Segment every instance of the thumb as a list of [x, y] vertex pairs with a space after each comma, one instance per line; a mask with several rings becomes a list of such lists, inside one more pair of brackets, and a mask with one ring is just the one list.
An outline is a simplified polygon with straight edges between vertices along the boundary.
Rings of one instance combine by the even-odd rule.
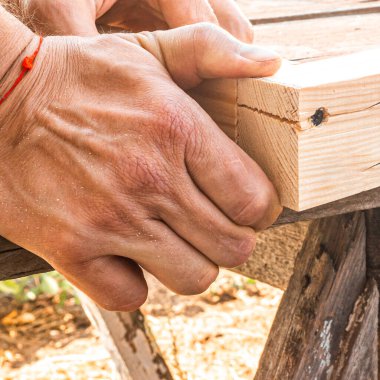
[[203, 79], [220, 78], [231, 78], [260, 77], [273, 75], [279, 68], [281, 64], [281, 58], [275, 53], [269, 50], [242, 42], [237, 39], [221, 28], [211, 23], [200, 23], [166, 31], [148, 32], [126, 35], [122, 38], [133, 40], [151, 53], [163, 63], [173, 79], [181, 88], [188, 89], [197, 86]]

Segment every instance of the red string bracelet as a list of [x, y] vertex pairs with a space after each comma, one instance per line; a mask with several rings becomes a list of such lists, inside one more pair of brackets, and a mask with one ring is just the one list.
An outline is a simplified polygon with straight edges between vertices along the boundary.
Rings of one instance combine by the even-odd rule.
[[35, 59], [39, 52], [43, 41], [43, 37], [40, 37], [38, 46], [34, 53], [30, 56], [25, 57], [22, 62], [22, 70], [20, 74], [9, 90], [0, 98], [0, 105], [7, 99], [19, 84], [22, 80], [27, 72], [31, 70], [33, 67]]

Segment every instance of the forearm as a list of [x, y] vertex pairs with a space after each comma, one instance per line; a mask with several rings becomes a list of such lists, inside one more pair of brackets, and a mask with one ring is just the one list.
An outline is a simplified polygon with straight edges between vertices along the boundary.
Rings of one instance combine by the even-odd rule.
[[34, 36], [33, 32], [7, 11], [0, 4], [0, 42], [1, 46], [0, 53], [0, 86], [9, 70], [17, 59], [31, 42]]

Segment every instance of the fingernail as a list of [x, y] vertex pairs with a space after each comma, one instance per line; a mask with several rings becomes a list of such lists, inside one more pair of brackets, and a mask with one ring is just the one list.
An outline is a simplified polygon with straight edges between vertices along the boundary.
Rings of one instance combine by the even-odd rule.
[[276, 60], [280, 60], [281, 58], [277, 53], [271, 50], [264, 48], [252, 45], [245, 44], [242, 48], [240, 52], [240, 55], [245, 58], [248, 59], [260, 62], [271, 61]]

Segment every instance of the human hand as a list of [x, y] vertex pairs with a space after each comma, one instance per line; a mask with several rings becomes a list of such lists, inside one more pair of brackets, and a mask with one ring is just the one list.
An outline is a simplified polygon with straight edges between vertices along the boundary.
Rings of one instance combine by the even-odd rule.
[[[164, 284], [178, 293], [191, 294], [203, 292], [217, 276], [218, 266], [233, 267], [244, 262], [253, 250], [255, 238], [253, 228], [264, 228], [275, 220], [280, 211], [279, 201], [273, 187], [261, 169], [235, 144], [225, 136], [202, 109], [175, 84], [162, 64], [166, 58], [168, 71], [178, 82], [193, 85], [203, 76], [253, 76], [276, 71], [279, 59], [272, 57], [264, 60], [261, 51], [251, 50], [227, 34], [201, 24], [168, 32], [108, 35], [91, 38], [65, 37], [49, 37], [45, 39], [34, 67], [0, 109], [0, 173], [1, 213], [0, 234], [42, 257], [103, 307], [113, 310], [132, 310], [144, 303], [147, 288], [140, 266], [153, 274]], [[220, 45], [227, 65], [218, 67], [202, 49], [189, 60], [187, 54], [180, 55], [182, 47], [189, 49], [199, 45], [208, 50], [207, 44], [225, 38]], [[21, 58], [13, 66], [1, 84], [6, 89], [19, 70]], [[25, 53], [34, 51], [37, 42], [36, 37]], [[177, 45], [176, 33], [181, 34], [181, 44]]]
[[136, 32], [143, 31], [163, 30], [200, 22], [209, 22], [219, 25], [240, 40], [249, 43], [253, 42], [253, 29], [249, 21], [241, 11], [234, 0], [78, 0], [18, 0], [24, 9], [24, 14], [29, 15], [35, 30], [48, 34], [92, 35], [96, 33], [95, 19], [101, 25], [107, 25]]

